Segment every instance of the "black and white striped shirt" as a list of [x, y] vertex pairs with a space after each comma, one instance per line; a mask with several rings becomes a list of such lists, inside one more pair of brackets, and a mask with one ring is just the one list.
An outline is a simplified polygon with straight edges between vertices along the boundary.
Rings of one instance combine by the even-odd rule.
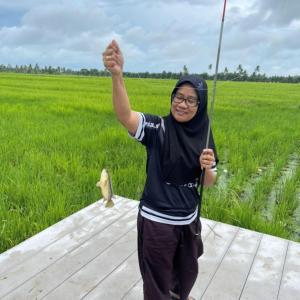
[[[197, 215], [198, 204], [199, 198], [197, 190], [198, 182], [196, 177], [194, 182], [188, 182], [182, 185], [173, 185], [162, 180], [162, 175], [160, 161], [164, 131], [164, 123], [161, 117], [154, 115], [139, 113], [139, 124], [135, 135], [131, 135], [145, 146], [147, 150], [147, 165], [146, 167], [147, 177], [142, 197], [140, 203], [140, 212], [142, 216], [153, 221], [174, 225], [186, 225], [191, 223], [196, 219]], [[216, 172], [216, 166], [212, 169]]]

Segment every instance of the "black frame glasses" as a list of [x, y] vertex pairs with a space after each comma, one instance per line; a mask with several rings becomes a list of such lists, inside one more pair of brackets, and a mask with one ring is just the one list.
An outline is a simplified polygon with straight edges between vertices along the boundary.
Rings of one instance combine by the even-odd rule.
[[179, 93], [176, 93], [173, 99], [174, 102], [179, 104], [185, 101], [186, 105], [190, 107], [197, 107], [199, 104], [200, 103], [196, 97], [191, 96], [183, 97], [185, 96]]

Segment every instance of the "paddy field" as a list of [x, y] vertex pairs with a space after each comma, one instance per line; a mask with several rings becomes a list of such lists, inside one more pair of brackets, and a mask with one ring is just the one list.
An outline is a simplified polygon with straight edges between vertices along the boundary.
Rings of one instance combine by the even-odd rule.
[[[110, 78], [69, 76], [49, 76], [0, 73], [0, 253], [102, 197], [95, 185], [103, 168], [108, 168], [112, 177], [114, 193], [138, 200], [142, 192], [145, 179], [146, 152], [143, 146], [129, 137], [126, 131], [117, 121], [112, 109]], [[202, 216], [300, 242], [300, 84], [233, 82], [218, 82], [213, 125], [213, 130], [220, 162], [218, 166], [218, 183], [213, 187], [205, 190], [202, 208]], [[169, 114], [170, 93], [176, 81], [153, 79], [126, 79], [127, 90], [134, 110], [161, 115]], [[208, 82], [210, 89], [213, 82]]]

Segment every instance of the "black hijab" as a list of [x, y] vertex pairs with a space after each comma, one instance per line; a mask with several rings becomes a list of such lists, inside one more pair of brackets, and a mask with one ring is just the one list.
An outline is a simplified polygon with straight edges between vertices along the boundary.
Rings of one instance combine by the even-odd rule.
[[[163, 145], [162, 160], [162, 171], [164, 181], [177, 185], [181, 185], [186, 183], [195, 182], [195, 178], [199, 178], [201, 171], [199, 160], [199, 157], [206, 145], [207, 133], [209, 122], [207, 111], [207, 85], [205, 81], [199, 77], [194, 75], [187, 75], [180, 78], [173, 89], [171, 96], [171, 103], [177, 91], [185, 82], [192, 85], [196, 91], [199, 103], [197, 111], [194, 117], [189, 122], [177, 122], [171, 113], [167, 116], [164, 117], [165, 127], [165, 136]], [[213, 149], [217, 163], [218, 160], [217, 155], [212, 134], [212, 131], [210, 134], [209, 148]]]

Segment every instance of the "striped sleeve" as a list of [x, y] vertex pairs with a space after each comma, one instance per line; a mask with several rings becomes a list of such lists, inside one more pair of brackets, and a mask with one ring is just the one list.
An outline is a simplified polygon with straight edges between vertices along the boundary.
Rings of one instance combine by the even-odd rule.
[[138, 127], [135, 133], [132, 133], [128, 132], [130, 136], [145, 145], [150, 145], [153, 140], [157, 134], [159, 128], [161, 124], [161, 119], [159, 116], [141, 113], [139, 113], [139, 122]]
[[145, 133], [144, 131], [145, 123], [145, 117], [143, 113], [139, 113], [139, 122], [138, 127], [135, 133], [136, 134], [133, 134], [129, 132], [128, 132], [130, 136], [134, 138], [139, 141], [142, 141]]

